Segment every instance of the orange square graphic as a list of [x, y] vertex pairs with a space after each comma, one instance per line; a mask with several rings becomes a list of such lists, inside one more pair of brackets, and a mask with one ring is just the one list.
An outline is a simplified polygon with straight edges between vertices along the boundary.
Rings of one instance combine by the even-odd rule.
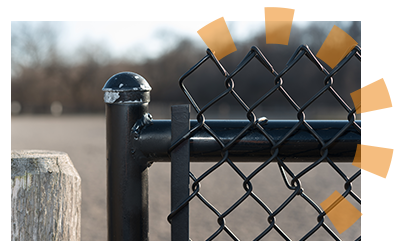
[[294, 17], [295, 9], [282, 7], [264, 7], [264, 17], [265, 21], [293, 21]]
[[356, 108], [356, 113], [358, 114], [377, 110], [392, 107], [391, 99], [386, 85], [383, 79], [379, 80], [353, 92], [350, 94], [352, 98], [354, 104]]
[[325, 201], [323, 201], [320, 205], [326, 213], [329, 218], [337, 230], [340, 234], [342, 233], [352, 226], [363, 214], [356, 208], [346, 199], [338, 192], [334, 190], [334, 193], [328, 197]]
[[289, 39], [290, 38], [291, 22], [279, 21], [275, 21], [273, 22], [268, 22], [268, 24], [266, 24], [266, 44], [275, 44], [288, 45]]
[[266, 41], [267, 44], [277, 44], [288, 45], [292, 24], [294, 13], [294, 9], [281, 8], [273, 7], [265, 7], [265, 19]]
[[326, 63], [332, 68], [333, 68], [353, 49], [358, 43], [349, 35], [344, 31], [335, 25], [334, 25], [321, 47], [318, 52], [316, 56]]
[[198, 31], [198, 33], [203, 40], [216, 57], [219, 60], [232, 53], [237, 50], [233, 40], [226, 23], [223, 17], [221, 17], [205, 26]]
[[[362, 88], [359, 89], [351, 93], [350, 94], [353, 101], [354, 106], [356, 109], [356, 113], [359, 114], [361, 113], [361, 92]], [[367, 97], [366, 95], [366, 98], [364, 98], [365, 101]], [[370, 111], [372, 111], [371, 109]]]
[[383, 77], [361, 88], [361, 113], [365, 113], [384, 109], [393, 108], [392, 100], [390, 96], [389, 90], [386, 84], [385, 79]]
[[372, 173], [381, 177], [386, 178], [389, 170], [392, 158], [393, 153], [393, 149], [382, 148], [378, 147], [364, 145], [358, 144], [355, 156], [352, 165]]

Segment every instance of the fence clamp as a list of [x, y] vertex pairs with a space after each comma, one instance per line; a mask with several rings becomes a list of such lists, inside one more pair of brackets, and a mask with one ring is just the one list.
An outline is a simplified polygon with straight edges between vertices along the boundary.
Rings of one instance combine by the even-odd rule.
[[143, 115], [142, 118], [137, 121], [132, 128], [132, 133], [134, 140], [138, 140], [139, 139], [141, 130], [147, 125], [150, 124], [152, 124], [153, 118], [152, 120], [152, 115], [149, 113], [147, 113]]

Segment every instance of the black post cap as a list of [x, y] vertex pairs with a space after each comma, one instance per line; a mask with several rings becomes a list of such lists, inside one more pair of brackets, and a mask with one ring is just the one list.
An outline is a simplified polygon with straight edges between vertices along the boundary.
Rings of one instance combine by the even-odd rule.
[[128, 91], [138, 91], [142, 92], [151, 91], [151, 88], [149, 84], [143, 77], [138, 74], [131, 72], [122, 72], [112, 76], [105, 84], [102, 90], [105, 91], [121, 92]]
[[102, 90], [104, 91], [104, 99], [105, 103], [114, 104], [141, 104], [150, 102], [150, 92], [152, 88], [144, 78], [138, 74], [131, 72], [122, 72], [112, 76], [105, 84]]

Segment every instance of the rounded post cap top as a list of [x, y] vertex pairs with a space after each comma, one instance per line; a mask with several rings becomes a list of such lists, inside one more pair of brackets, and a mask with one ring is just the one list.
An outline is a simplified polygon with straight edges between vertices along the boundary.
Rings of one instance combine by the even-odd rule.
[[116, 92], [133, 91], [137, 91], [142, 92], [151, 91], [152, 88], [151, 88], [149, 84], [143, 77], [138, 74], [131, 72], [121, 72], [114, 75], [110, 78], [108, 80], [105, 84], [102, 90], [107, 92], [108, 91]]

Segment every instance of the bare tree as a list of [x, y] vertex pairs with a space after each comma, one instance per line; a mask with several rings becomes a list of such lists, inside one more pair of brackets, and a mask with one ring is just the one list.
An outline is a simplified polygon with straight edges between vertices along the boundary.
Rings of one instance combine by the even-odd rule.
[[11, 54], [12, 70], [14, 74], [21, 71], [20, 67], [42, 67], [53, 63], [54, 62], [59, 60], [58, 45], [59, 30], [60, 24], [52, 22], [12, 22], [11, 37]]

